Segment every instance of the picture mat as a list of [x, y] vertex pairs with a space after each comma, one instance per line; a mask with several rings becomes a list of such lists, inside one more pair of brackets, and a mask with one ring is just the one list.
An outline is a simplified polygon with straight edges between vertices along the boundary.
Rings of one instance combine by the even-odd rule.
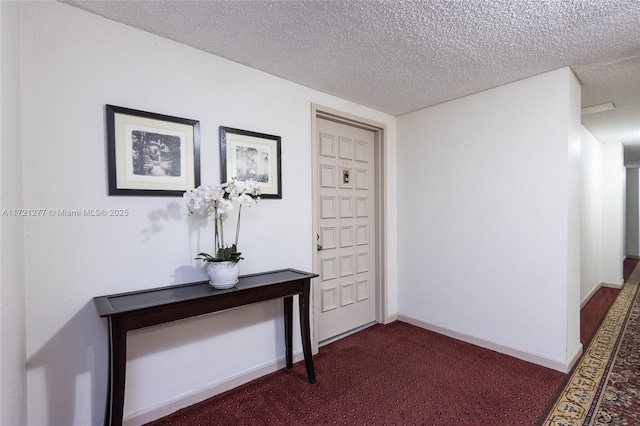
[[234, 177], [237, 177], [237, 182], [241, 184], [245, 181], [238, 176], [238, 171], [244, 169], [245, 165], [241, 164], [242, 160], [238, 155], [239, 150], [255, 149], [259, 153], [265, 155], [267, 164], [263, 167], [262, 165], [258, 165], [258, 170], [266, 174], [268, 178], [267, 182], [258, 182], [263, 194], [278, 194], [278, 181], [277, 142], [273, 140], [227, 132], [226, 136], [227, 162], [227, 179], [229, 180]]
[[[195, 186], [193, 173], [187, 165], [194, 164], [194, 149], [193, 126], [177, 123], [129, 115], [115, 112], [114, 117], [114, 124], [116, 152], [116, 164], [117, 188], [122, 189], [152, 190], [156, 189], [162, 190], [185, 191]], [[132, 135], [133, 131], [149, 132], [172, 136], [180, 137], [180, 168], [181, 172], [179, 176], [166, 176], [136, 175], [133, 171], [133, 146]]]

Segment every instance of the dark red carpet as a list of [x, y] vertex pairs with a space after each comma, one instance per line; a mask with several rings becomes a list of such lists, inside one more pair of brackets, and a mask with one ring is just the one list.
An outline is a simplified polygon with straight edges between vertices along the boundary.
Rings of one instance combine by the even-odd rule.
[[628, 258], [624, 260], [623, 267], [623, 277], [625, 281], [627, 280], [633, 271], [639, 260], [640, 259], [630, 259]]
[[[580, 324], [581, 326], [580, 340], [584, 347], [586, 348], [598, 329], [610, 307], [621, 290], [614, 288], [601, 287], [584, 306], [581, 310]], [[638, 259], [625, 259], [623, 266], [623, 278], [625, 282], [628, 279], [638, 262]]]
[[640, 281], [640, 271], [637, 266], [630, 276], [625, 278], [625, 282], [589, 346], [558, 393], [558, 398], [553, 399], [548, 411], [539, 424], [547, 426], [572, 425], [576, 426], [597, 425], [640, 425], [640, 375], [638, 375], [640, 360], [638, 349], [640, 345], [640, 302], [638, 298], [638, 288]]
[[151, 424], [157, 425], [232, 425], [335, 424], [367, 425], [376, 424], [423, 424], [446, 425], [487, 424], [535, 424], [565, 378], [564, 374], [434, 333], [402, 322], [395, 322], [389, 325], [376, 325], [321, 348], [314, 360], [317, 373], [317, 384], [308, 384], [303, 362], [297, 363], [293, 369], [279, 371], [175, 413]]
[[[450, 425], [493, 424], [536, 424], [566, 378], [562, 373], [450, 338], [401, 322], [395, 322], [389, 325], [376, 325], [323, 347], [314, 359], [318, 381], [314, 386], [308, 383], [303, 362], [298, 362], [291, 370], [284, 369], [179, 411], [149, 424], [153, 426], [230, 425], [339, 424], [361, 425], [392, 424]], [[581, 342], [586, 346], [596, 332], [619, 290], [601, 287], [581, 310]], [[624, 262], [625, 281], [636, 264], [637, 260]]]
[[616, 288], [601, 287], [594, 294], [580, 311], [580, 341], [585, 349], [597, 331], [613, 302], [621, 290]]

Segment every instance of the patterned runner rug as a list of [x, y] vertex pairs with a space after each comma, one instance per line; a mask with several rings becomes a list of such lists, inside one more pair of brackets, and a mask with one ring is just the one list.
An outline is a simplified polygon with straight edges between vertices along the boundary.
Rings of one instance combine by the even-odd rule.
[[540, 424], [546, 426], [601, 425], [640, 425], [640, 300], [638, 300], [638, 290], [640, 279], [640, 266], [635, 268], [608, 312], [602, 324], [579, 362], [570, 375], [568, 380], [558, 399], [553, 406], [549, 414]]

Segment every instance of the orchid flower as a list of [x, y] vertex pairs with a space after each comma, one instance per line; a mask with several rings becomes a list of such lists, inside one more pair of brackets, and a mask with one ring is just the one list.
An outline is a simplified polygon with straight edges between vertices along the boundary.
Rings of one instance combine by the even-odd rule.
[[[190, 215], [212, 216], [214, 221], [215, 253], [215, 257], [205, 253], [200, 253], [196, 259], [202, 259], [208, 261], [221, 261], [226, 260], [237, 261], [241, 259], [240, 254], [237, 249], [240, 229], [240, 222], [242, 206], [252, 206], [259, 200], [261, 191], [259, 183], [254, 181], [246, 181], [241, 188], [235, 178], [230, 181], [215, 186], [203, 185], [191, 190], [186, 191], [183, 196], [187, 203], [187, 207]], [[236, 227], [235, 243], [231, 247], [227, 247], [224, 243], [223, 221], [234, 208], [233, 202], [239, 203]]]

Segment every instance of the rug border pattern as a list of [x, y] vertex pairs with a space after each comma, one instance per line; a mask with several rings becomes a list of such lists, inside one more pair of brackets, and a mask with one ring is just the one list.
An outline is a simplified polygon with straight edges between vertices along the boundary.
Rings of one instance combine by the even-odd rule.
[[599, 404], [621, 342], [629, 315], [634, 302], [637, 296], [638, 284], [640, 280], [640, 267], [636, 267], [624, 286], [611, 307], [588, 348], [572, 372], [562, 392], [546, 418], [540, 425], [547, 426], [574, 426], [590, 424]]

